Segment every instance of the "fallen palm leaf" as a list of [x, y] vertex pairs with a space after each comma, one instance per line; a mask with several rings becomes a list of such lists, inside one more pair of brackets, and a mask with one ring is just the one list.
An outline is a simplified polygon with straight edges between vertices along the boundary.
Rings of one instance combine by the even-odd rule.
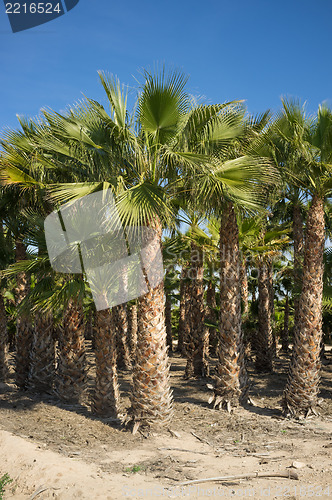
[[207, 455], [209, 453], [205, 452], [195, 451], [191, 450], [178, 448], [170, 447], [161, 447], [157, 449], [160, 450], [164, 450], [171, 451], [169, 450], [176, 451], [187, 452], [191, 453]]
[[242, 474], [230, 476], [225, 476], [217, 477], [202, 479], [194, 480], [181, 483], [179, 486], [184, 486], [192, 484], [196, 484], [208, 482], [223, 481], [242, 479], [247, 479], [261, 477], [272, 477], [270, 478], [277, 477], [286, 478], [290, 479], [299, 480], [298, 476], [295, 472], [291, 471], [286, 471], [282, 473], [262, 473], [258, 472], [256, 473]]

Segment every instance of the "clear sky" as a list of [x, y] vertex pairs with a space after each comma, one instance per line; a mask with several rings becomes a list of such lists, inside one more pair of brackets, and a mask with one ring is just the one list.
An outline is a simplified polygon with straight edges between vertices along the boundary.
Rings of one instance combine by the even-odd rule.
[[204, 96], [207, 102], [220, 102], [233, 99], [245, 98], [250, 112], [261, 112], [268, 108], [278, 109], [281, 95], [292, 95], [308, 101], [308, 111], [314, 111], [320, 102], [327, 100], [332, 106], [332, 0], [205, 0], [199, 2], [194, 0], [129, 0], [122, 2], [111, 0], [80, 0], [77, 6], [65, 15], [39, 27], [13, 34], [2, 2], [0, 2], [0, 130], [6, 126], [16, 126], [16, 114], [35, 116], [43, 106], [60, 111], [84, 95], [104, 102], [103, 92], [98, 82], [97, 69], [103, 69], [117, 75], [123, 83], [135, 87], [140, 68], [149, 67], [158, 62], [181, 69], [190, 76], [188, 90], [195, 95]]

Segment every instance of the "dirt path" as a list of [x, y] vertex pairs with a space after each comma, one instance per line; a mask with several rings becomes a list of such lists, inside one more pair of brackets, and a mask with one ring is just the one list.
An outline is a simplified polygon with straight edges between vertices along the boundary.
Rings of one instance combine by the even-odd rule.
[[[107, 500], [151, 498], [275, 498], [332, 498], [332, 364], [324, 366], [322, 380], [322, 395], [325, 400], [320, 417], [303, 421], [285, 420], [281, 418], [279, 405], [287, 369], [287, 359], [278, 359], [275, 375], [260, 376], [250, 373], [252, 383], [251, 394], [256, 406], [237, 409], [233, 415], [210, 409], [207, 404], [206, 380], [183, 381], [184, 359], [173, 357], [172, 362], [172, 384], [175, 398], [174, 417], [171, 428], [133, 436], [109, 420], [93, 418], [87, 405], [60, 405], [52, 395], [42, 399], [37, 394], [18, 392], [12, 384], [0, 384], [0, 477], [7, 472], [14, 481], [5, 488], [5, 499], [102, 499]], [[275, 473], [294, 470], [300, 476], [298, 481], [280, 478], [257, 478], [179, 487], [180, 482], [202, 478], [246, 474], [258, 472]], [[124, 408], [129, 405], [128, 394], [129, 374], [120, 377]]]

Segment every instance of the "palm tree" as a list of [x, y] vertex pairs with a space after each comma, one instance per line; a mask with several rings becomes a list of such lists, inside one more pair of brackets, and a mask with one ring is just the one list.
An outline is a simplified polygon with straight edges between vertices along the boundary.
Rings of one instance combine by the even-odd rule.
[[232, 407], [245, 401], [247, 397], [248, 383], [244, 359], [243, 330], [241, 324], [240, 265], [239, 235], [234, 205], [230, 202], [225, 202], [220, 229], [220, 334], [218, 353], [217, 378], [212, 402], [214, 407], [225, 408], [230, 412]]
[[317, 412], [319, 385], [320, 357], [320, 350], [322, 335], [322, 309], [323, 287], [323, 261], [325, 238], [325, 225], [324, 202], [332, 193], [331, 169], [332, 151], [332, 113], [330, 109], [324, 106], [320, 106], [315, 121], [311, 127], [305, 127], [303, 134], [304, 140], [301, 145], [301, 152], [306, 161], [307, 189], [311, 196], [311, 201], [306, 222], [302, 290], [299, 302], [299, 328], [295, 330], [293, 353], [288, 379], [283, 398], [283, 405], [286, 413], [292, 415], [302, 414], [306, 415], [312, 411]]

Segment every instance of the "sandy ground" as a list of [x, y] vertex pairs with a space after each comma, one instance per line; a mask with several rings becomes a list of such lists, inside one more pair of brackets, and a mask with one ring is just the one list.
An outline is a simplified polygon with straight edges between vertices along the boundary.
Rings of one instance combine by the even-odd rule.
[[[174, 389], [174, 418], [169, 428], [132, 435], [113, 422], [93, 417], [87, 405], [68, 405], [59, 403], [55, 397], [48, 395], [43, 398], [32, 392], [18, 392], [12, 383], [0, 384], [0, 477], [7, 472], [14, 481], [5, 487], [4, 499], [101, 499], [105, 500], [175, 498], [240, 498], [273, 499], [332, 498], [332, 363], [323, 365], [321, 395], [324, 399], [320, 417], [309, 418], [305, 421], [286, 420], [281, 417], [280, 400], [286, 377], [288, 360], [285, 356], [278, 359], [274, 375], [257, 376], [249, 365], [252, 383], [251, 392], [255, 405], [237, 409], [232, 415], [209, 408], [206, 384], [209, 380], [183, 380], [184, 360], [175, 356], [172, 360], [171, 382]], [[181, 486], [182, 482], [203, 478], [254, 474], [258, 472], [271, 474], [297, 472], [299, 480], [278, 477], [241, 479]], [[129, 406], [128, 394], [130, 374], [122, 372], [120, 379], [124, 408]], [[93, 375], [93, 359], [91, 355], [90, 383]]]

